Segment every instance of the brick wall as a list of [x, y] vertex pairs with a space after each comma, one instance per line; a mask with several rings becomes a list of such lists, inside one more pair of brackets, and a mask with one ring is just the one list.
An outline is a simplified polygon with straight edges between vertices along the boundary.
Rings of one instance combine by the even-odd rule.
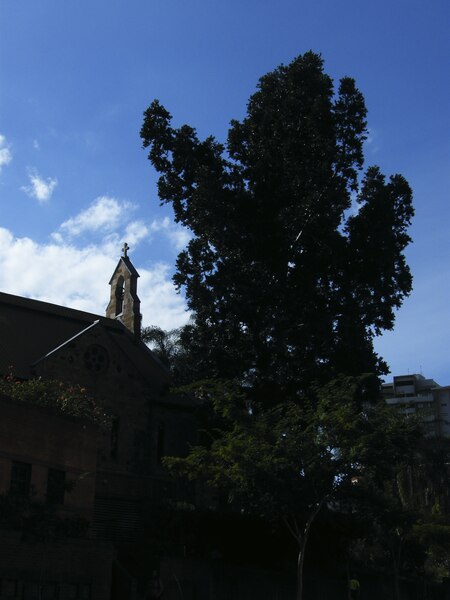
[[[6, 586], [16, 585], [16, 598], [33, 598], [33, 585], [56, 584], [58, 600], [73, 598], [74, 590], [78, 589], [80, 593], [89, 594], [86, 600], [109, 600], [110, 596], [112, 565], [115, 555], [111, 544], [94, 540], [67, 540], [63, 542], [51, 544], [28, 544], [23, 542], [19, 533], [0, 531], [0, 580], [6, 593]], [[7, 597], [3, 596], [0, 591], [0, 598]]]
[[66, 482], [73, 482], [73, 489], [65, 494], [63, 506], [65, 510], [79, 514], [88, 520], [92, 518], [94, 501], [98, 437], [98, 429], [91, 424], [74, 418], [58, 416], [47, 410], [28, 405], [21, 404], [5, 398], [0, 398], [0, 493], [6, 493], [10, 490], [12, 462], [16, 461], [31, 464], [31, 490], [35, 499], [45, 501], [47, 492], [47, 485], [49, 468], [66, 471]]

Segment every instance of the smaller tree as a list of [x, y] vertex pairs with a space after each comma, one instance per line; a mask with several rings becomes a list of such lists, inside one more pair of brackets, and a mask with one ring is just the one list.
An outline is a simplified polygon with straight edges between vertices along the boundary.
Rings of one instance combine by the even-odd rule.
[[[447, 440], [418, 436], [414, 444], [406, 436], [403, 441], [403, 460], [387, 462], [382, 470], [383, 456], [388, 457], [393, 448], [387, 444], [392, 437], [388, 433], [406, 421], [404, 416], [391, 409], [386, 409], [378, 415], [372, 414], [372, 423], [375, 432], [382, 431], [382, 437], [374, 436], [367, 446], [372, 454], [364, 459], [366, 466], [354, 491], [354, 511], [369, 523], [368, 531], [356, 541], [357, 553], [356, 562], [368, 562], [375, 566], [373, 559], [375, 555], [377, 568], [383, 568], [392, 575], [394, 595], [396, 599], [401, 598], [400, 575], [423, 576], [435, 579], [447, 571], [445, 556], [450, 547], [450, 527], [446, 510], [448, 495], [448, 451], [450, 447]], [[421, 426], [416, 418], [408, 421], [417, 430]], [[381, 417], [379, 424], [374, 420]]]
[[302, 600], [304, 561], [310, 529], [325, 504], [332, 510], [339, 510], [348, 504], [353, 484], [362, 476], [382, 480], [392, 475], [394, 466], [406, 461], [413, 443], [419, 434], [417, 426], [403, 417], [398, 417], [381, 402], [370, 407], [366, 402], [371, 379], [367, 377], [354, 378], [343, 377], [317, 391], [313, 401], [306, 401], [302, 407], [295, 403], [285, 402], [267, 410], [249, 403], [245, 390], [232, 382], [208, 381], [195, 385], [195, 392], [210, 402], [217, 420], [204, 445], [193, 448], [187, 459], [169, 458], [164, 461], [170, 469], [191, 479], [199, 479], [225, 495], [230, 506], [241, 512], [255, 514], [264, 519], [282, 522], [296, 541], [298, 551], [297, 560], [297, 600]]
[[151, 349], [158, 358], [169, 370], [175, 385], [184, 385], [191, 382], [194, 364], [193, 359], [189, 351], [190, 336], [192, 325], [187, 324], [183, 327], [166, 331], [157, 326], [150, 326], [143, 328], [141, 338]]
[[153, 325], [151, 326], [143, 327], [141, 334], [142, 341], [150, 346], [154, 353], [165, 366], [171, 369], [173, 369], [175, 360], [180, 351], [180, 333], [181, 329], [175, 329], [166, 331], [157, 326]]

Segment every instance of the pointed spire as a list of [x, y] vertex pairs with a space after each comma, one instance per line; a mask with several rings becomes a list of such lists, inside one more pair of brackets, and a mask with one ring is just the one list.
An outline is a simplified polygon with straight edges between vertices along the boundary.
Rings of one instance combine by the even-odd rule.
[[122, 254], [111, 278], [110, 283], [111, 288], [110, 299], [106, 312], [106, 317], [120, 320], [139, 340], [141, 333], [141, 324], [140, 301], [137, 295], [137, 279], [139, 275], [128, 255], [129, 245], [125, 242], [122, 248]]

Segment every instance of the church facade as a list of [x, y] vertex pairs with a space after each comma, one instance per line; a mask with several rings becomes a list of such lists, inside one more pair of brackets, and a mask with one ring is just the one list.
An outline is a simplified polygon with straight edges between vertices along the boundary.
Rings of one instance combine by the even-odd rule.
[[[169, 394], [170, 379], [168, 371], [141, 340], [140, 302], [137, 293], [138, 274], [129, 257], [126, 245], [110, 281], [110, 298], [105, 317], [0, 292], [0, 377], [12, 372], [18, 381], [39, 378], [83, 386], [93, 396], [108, 420], [108, 426], [96, 428], [79, 420], [49, 413], [41, 408], [14, 403], [9, 397], [0, 398], [0, 489], [0, 495], [7, 496], [20, 489], [21, 495], [46, 505], [53, 480], [59, 479], [59, 514], [76, 514], [88, 519], [91, 525], [85, 540], [57, 540], [62, 548], [47, 544], [46, 556], [71, 556], [70, 560], [62, 561], [49, 560], [42, 565], [32, 558], [38, 547], [12, 551], [13, 544], [22, 544], [15, 532], [7, 528], [0, 531], [8, 556], [0, 557], [0, 599], [13, 593], [22, 598], [110, 598], [110, 590], [104, 584], [105, 572], [115, 572], [115, 579], [129, 579], [126, 567], [120, 563], [120, 548], [133, 543], [140, 535], [142, 514], [169, 494], [170, 483], [162, 467], [161, 459], [165, 454], [184, 455], [196, 436], [195, 418], [189, 402]], [[100, 565], [101, 577], [91, 566]], [[122, 597], [131, 597], [131, 592], [122, 593]], [[83, 557], [91, 556], [91, 560], [83, 563]], [[61, 482], [73, 484], [63, 488]]]

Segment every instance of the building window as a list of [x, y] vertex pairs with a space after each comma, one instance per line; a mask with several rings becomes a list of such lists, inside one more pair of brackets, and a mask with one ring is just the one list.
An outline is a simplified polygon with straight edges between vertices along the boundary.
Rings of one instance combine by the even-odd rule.
[[93, 344], [88, 347], [84, 353], [84, 363], [86, 368], [91, 371], [100, 372], [107, 370], [109, 362], [108, 352], [101, 346], [97, 344]]
[[66, 472], [58, 469], [48, 468], [47, 493], [47, 499], [48, 503], [56, 505], [60, 505], [64, 504], [64, 500], [66, 485]]
[[156, 450], [157, 456], [156, 456], [158, 464], [162, 464], [162, 460], [165, 455], [165, 425], [162, 421], [158, 424], [157, 435], [157, 439]]
[[123, 311], [123, 303], [125, 288], [124, 277], [120, 276], [117, 282], [116, 286], [115, 295], [116, 301], [115, 314], [116, 316], [120, 315]]
[[133, 454], [132, 461], [135, 466], [140, 467], [144, 464], [145, 460], [146, 437], [145, 433], [139, 430], [134, 430], [133, 443]]
[[30, 492], [31, 478], [31, 472], [32, 466], [31, 464], [17, 461], [13, 461], [12, 464], [10, 488], [10, 493], [16, 496], [25, 498], [29, 496]]
[[111, 422], [111, 428], [110, 451], [110, 457], [114, 459], [118, 459], [119, 439], [120, 418], [116, 415], [113, 415]]

